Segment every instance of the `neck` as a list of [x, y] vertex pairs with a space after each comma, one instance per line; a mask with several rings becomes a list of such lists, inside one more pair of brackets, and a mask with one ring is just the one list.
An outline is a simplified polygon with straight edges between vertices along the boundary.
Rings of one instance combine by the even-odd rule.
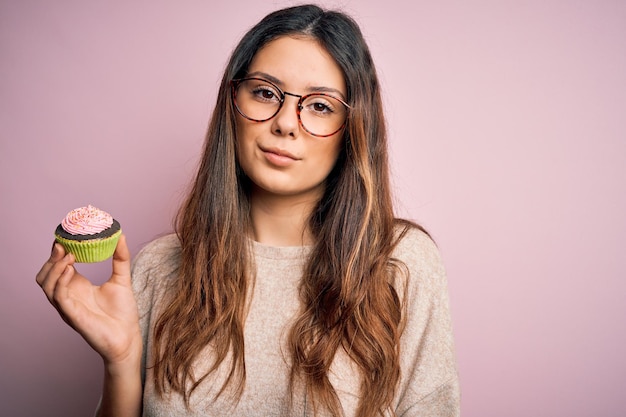
[[309, 228], [309, 218], [319, 199], [309, 196], [282, 196], [255, 190], [251, 196], [251, 216], [254, 240], [260, 243], [275, 246], [300, 246], [311, 245], [314, 241], [313, 237]]

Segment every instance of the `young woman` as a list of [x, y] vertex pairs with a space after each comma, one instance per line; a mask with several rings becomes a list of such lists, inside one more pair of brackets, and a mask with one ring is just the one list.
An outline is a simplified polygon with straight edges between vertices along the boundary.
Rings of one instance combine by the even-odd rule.
[[314, 415], [379, 416], [456, 416], [459, 412], [459, 396], [445, 276], [436, 247], [422, 228], [394, 217], [388, 174], [386, 133], [378, 80], [371, 56], [357, 25], [348, 16], [309, 5], [272, 12], [246, 34], [234, 51], [224, 73], [195, 183], [178, 216], [176, 234], [157, 239], [142, 250], [132, 266], [123, 236], [114, 255], [112, 279], [96, 288], [73, 268], [74, 257], [57, 244], [36, 279], [63, 318], [104, 358], [105, 376], [99, 416], [158, 416], [171, 415], [224, 416]]

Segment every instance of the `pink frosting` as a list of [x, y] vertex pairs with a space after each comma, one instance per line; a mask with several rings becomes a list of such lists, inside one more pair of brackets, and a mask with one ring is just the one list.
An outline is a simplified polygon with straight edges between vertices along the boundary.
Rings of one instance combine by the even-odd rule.
[[68, 213], [66, 217], [62, 220], [61, 224], [64, 230], [73, 235], [91, 235], [99, 233], [108, 228], [113, 224], [113, 219], [111, 215], [90, 205], [86, 207], [82, 207], [75, 209]]

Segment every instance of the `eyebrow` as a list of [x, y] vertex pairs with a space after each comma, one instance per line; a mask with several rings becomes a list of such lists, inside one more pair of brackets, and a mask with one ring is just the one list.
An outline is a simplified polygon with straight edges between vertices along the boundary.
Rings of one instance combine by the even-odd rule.
[[[312, 86], [307, 88], [307, 93], [332, 93], [336, 94], [344, 100], [346, 99], [343, 93], [337, 89], [329, 87], [321, 86]], [[257, 77], [265, 79], [281, 87], [285, 86], [283, 82], [277, 78], [269, 74], [259, 71], [255, 71], [246, 75], [246, 77]]]

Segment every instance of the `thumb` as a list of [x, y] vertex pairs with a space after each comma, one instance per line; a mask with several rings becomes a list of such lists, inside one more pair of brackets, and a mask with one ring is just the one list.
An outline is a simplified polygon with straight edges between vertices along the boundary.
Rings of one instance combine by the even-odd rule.
[[131, 259], [130, 252], [127, 246], [125, 236], [126, 235], [122, 234], [117, 244], [116, 249], [113, 255], [112, 264], [112, 275], [110, 281], [126, 286], [130, 286], [131, 280]]

